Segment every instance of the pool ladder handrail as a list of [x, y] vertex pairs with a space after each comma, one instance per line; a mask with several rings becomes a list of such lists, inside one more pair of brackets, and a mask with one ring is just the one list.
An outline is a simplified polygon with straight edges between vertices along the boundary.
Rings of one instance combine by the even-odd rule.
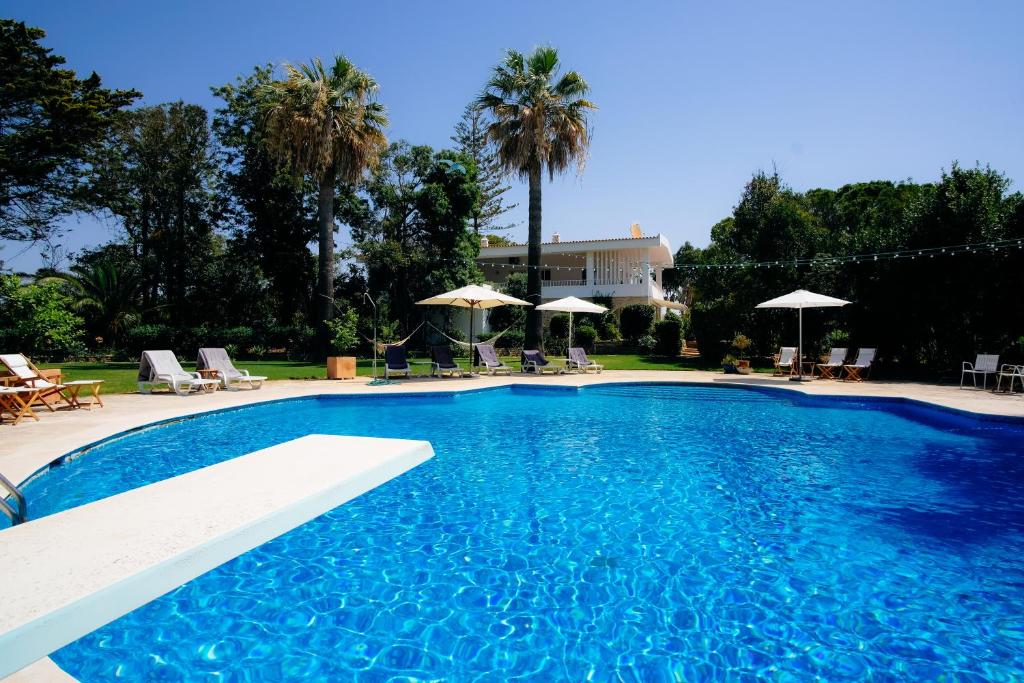
[[12, 526], [20, 524], [28, 521], [26, 499], [20, 490], [2, 474], [0, 474], [0, 487], [4, 488], [13, 496], [16, 503], [17, 509], [12, 508], [10, 504], [5, 500], [6, 496], [0, 496], [0, 509], [11, 521]]

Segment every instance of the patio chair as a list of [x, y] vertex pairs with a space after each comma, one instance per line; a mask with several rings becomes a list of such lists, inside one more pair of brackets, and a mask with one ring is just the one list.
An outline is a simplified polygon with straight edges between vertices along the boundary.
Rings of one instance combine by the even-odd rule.
[[250, 374], [248, 370], [240, 370], [235, 367], [227, 351], [222, 348], [199, 348], [196, 367], [197, 371], [209, 370], [214, 371], [225, 389], [229, 390], [233, 388], [237, 389], [246, 384], [251, 389], [257, 390], [261, 388], [263, 382], [267, 380], [267, 376], [255, 376]]
[[998, 392], [1002, 392], [1002, 382], [1004, 378], [1008, 378], [1009, 386], [1006, 391], [1012, 394], [1015, 382], [1019, 380], [1021, 384], [1021, 390], [1024, 391], [1024, 365], [1003, 364], [997, 374], [997, 382], [994, 391]]
[[603, 365], [601, 365], [589, 360], [584, 348], [580, 347], [570, 347], [568, 350], [568, 357], [567, 366], [569, 370], [575, 369], [584, 372], [592, 370], [599, 374], [603, 369]]
[[32, 410], [31, 406], [38, 397], [41, 390], [30, 387], [20, 386], [14, 387], [0, 386], [0, 422], [5, 412], [13, 417], [13, 425], [17, 425], [23, 417], [30, 417], [38, 421], [38, 415]]
[[871, 369], [876, 352], [876, 348], [863, 348], [858, 350], [858, 354], [854, 363], [850, 364], [845, 364], [842, 366], [846, 373], [844, 380], [851, 381], [864, 381], [869, 378]]
[[546, 371], [561, 375], [564, 371], [564, 367], [559, 367], [546, 358], [540, 350], [523, 350], [521, 354], [521, 373], [532, 372], [536, 374], [542, 374]]
[[443, 377], [446, 373], [450, 376], [464, 377], [464, 372], [460, 366], [453, 360], [450, 350], [447, 346], [432, 346], [431, 351], [432, 363], [431, 376], [439, 376]]
[[44, 404], [51, 412], [55, 411], [54, 404], [62, 400], [72, 406], [72, 404], [64, 393], [64, 385], [50, 381], [44, 377], [39, 369], [27, 358], [21, 354], [5, 354], [0, 356], [0, 364], [6, 367], [10, 374], [16, 377], [15, 386], [20, 386], [38, 390], [35, 396], [29, 400], [33, 403], [38, 400]]
[[795, 362], [797, 351], [797, 347], [781, 347], [778, 356], [774, 359], [775, 363], [775, 376], [781, 376], [787, 374], [794, 374], [796, 367]]
[[820, 378], [825, 379], [837, 379], [837, 373], [841, 373], [848, 352], [848, 348], [832, 348], [828, 360], [824, 363], [820, 363], [815, 366], [819, 373]]
[[408, 363], [406, 350], [404, 346], [394, 345], [385, 347], [385, 371], [384, 369], [385, 379], [389, 378], [393, 375], [403, 375], [408, 378], [411, 377], [411, 369]]
[[489, 344], [476, 344], [475, 347], [478, 355], [479, 363], [485, 367], [489, 374], [494, 375], [501, 372], [504, 372], [510, 375], [512, 370], [510, 366], [506, 365], [500, 361], [493, 345]]
[[197, 372], [186, 372], [181, 366], [173, 352], [169, 350], [149, 350], [142, 353], [137, 379], [139, 393], [146, 394], [151, 393], [154, 386], [161, 385], [168, 385], [172, 391], [180, 396], [186, 396], [195, 391], [213, 391], [221, 383], [221, 379], [205, 379]]
[[977, 389], [977, 375], [983, 376], [983, 389], [987, 389], [987, 376], [990, 374], [994, 375], [999, 372], [998, 355], [988, 354], [978, 354], [974, 363], [967, 362], [963, 362], [960, 388], [964, 389], [964, 378], [969, 375], [972, 377], [973, 388]]

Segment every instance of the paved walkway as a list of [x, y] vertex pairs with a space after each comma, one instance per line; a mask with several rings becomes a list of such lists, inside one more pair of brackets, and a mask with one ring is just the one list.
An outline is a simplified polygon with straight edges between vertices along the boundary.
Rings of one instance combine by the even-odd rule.
[[137, 395], [127, 394], [103, 396], [107, 407], [90, 410], [62, 410], [52, 414], [40, 410], [40, 422], [23, 421], [18, 425], [0, 424], [0, 472], [15, 482], [21, 482], [48, 463], [73, 450], [140, 425], [202, 412], [284, 398], [322, 394], [360, 394], [463, 390], [520, 383], [572, 386], [582, 386], [599, 383], [634, 381], [729, 384], [754, 384], [798, 391], [813, 395], [831, 395], [910, 398], [960, 410], [986, 414], [1024, 417], [1024, 395], [1006, 395], [978, 390], [964, 390], [954, 387], [904, 382], [874, 382], [854, 383], [834, 381], [790, 382], [788, 378], [759, 375], [741, 376], [699, 371], [606, 371], [600, 374], [545, 375], [540, 377], [515, 373], [511, 377], [437, 378], [413, 378], [390, 386], [367, 387], [368, 378], [342, 381], [268, 381], [261, 390], [221, 391], [184, 397], [168, 394]]

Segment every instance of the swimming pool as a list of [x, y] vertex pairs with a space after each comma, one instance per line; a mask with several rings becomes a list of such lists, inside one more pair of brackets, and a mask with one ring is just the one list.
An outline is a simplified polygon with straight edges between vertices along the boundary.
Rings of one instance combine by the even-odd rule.
[[650, 385], [605, 385], [583, 389], [513, 388], [454, 395], [299, 399], [212, 414], [128, 435], [51, 470], [29, 483], [30, 516], [39, 516], [310, 433], [426, 438], [435, 446], [434, 460], [176, 590], [53, 654], [57, 664], [81, 680], [274, 680], [289, 679], [608, 680], [808, 679], [1019, 680], [1024, 673], [1024, 428], [908, 406], [820, 399], [748, 389]]

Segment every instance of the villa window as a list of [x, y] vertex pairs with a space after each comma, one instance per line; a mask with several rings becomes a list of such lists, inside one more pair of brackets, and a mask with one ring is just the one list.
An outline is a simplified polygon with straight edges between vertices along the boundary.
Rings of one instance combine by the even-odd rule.
[[541, 277], [542, 281], [547, 282], [551, 281], [551, 269], [546, 269], [541, 271]]
[[512, 265], [516, 265], [520, 264], [521, 260], [520, 257], [508, 257], [508, 263]]

